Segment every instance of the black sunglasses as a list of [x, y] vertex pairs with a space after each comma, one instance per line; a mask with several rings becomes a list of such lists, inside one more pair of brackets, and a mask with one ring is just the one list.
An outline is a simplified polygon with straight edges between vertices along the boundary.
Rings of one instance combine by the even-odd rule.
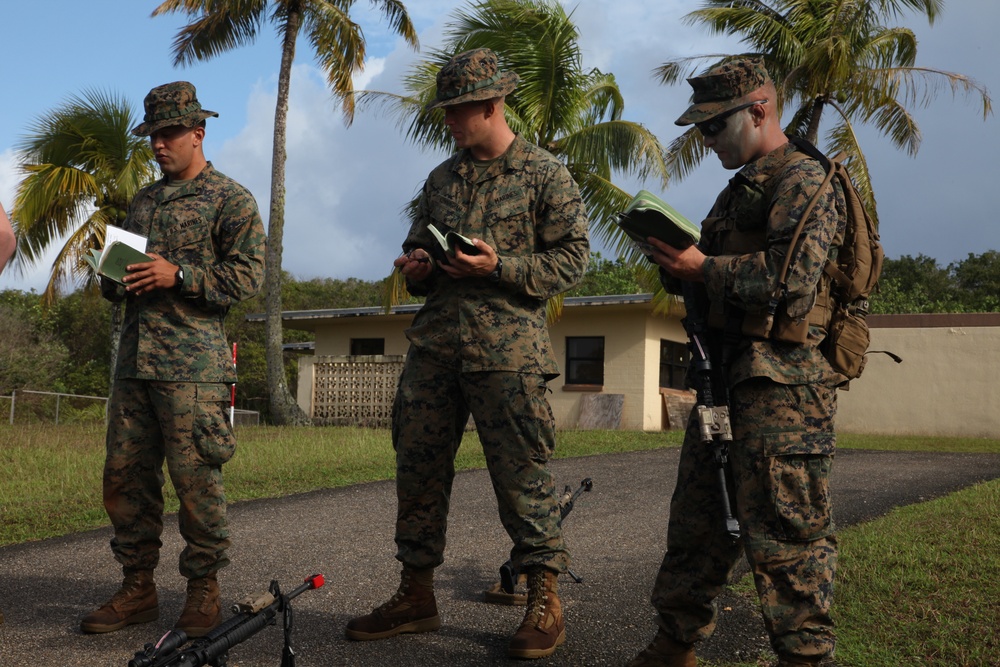
[[724, 113], [705, 121], [694, 124], [704, 137], [713, 137], [723, 131], [726, 127], [726, 119], [740, 111], [755, 105], [767, 103], [767, 99], [750, 102], [735, 107]]

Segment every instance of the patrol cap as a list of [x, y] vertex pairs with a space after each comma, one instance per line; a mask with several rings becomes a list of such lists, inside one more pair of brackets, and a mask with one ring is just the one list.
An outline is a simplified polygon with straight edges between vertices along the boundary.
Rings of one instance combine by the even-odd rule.
[[142, 123], [130, 131], [136, 136], [148, 136], [165, 127], [179, 125], [190, 128], [195, 126], [208, 117], [218, 117], [219, 113], [203, 109], [197, 99], [195, 86], [185, 80], [154, 87], [146, 96], [144, 100], [145, 115]]
[[437, 92], [435, 99], [425, 106], [426, 110], [468, 102], [487, 100], [507, 95], [516, 87], [520, 77], [515, 73], [499, 71], [497, 55], [489, 48], [478, 48], [455, 55], [438, 73], [436, 78]]
[[684, 113], [675, 121], [676, 125], [683, 126], [703, 122], [749, 101], [749, 94], [771, 81], [760, 57], [746, 57], [728, 61], [711, 69], [703, 75], [686, 79], [693, 89], [692, 103]]

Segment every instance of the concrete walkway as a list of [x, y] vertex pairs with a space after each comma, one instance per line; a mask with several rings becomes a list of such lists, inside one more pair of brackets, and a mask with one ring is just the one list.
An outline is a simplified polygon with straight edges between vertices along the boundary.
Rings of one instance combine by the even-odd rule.
[[[437, 593], [444, 626], [437, 632], [362, 643], [346, 641], [342, 635], [347, 620], [380, 604], [396, 589], [399, 565], [393, 558], [394, 483], [378, 482], [272, 500], [238, 503], [229, 508], [233, 535], [232, 565], [220, 574], [225, 607], [249, 595], [265, 592], [273, 578], [288, 592], [313, 573], [325, 574], [326, 587], [304, 593], [293, 602], [297, 667], [518, 664], [505, 658], [506, 643], [523, 616], [523, 608], [484, 604], [482, 592], [497, 580], [497, 569], [506, 558], [509, 542], [500, 525], [490, 482], [484, 470], [460, 473], [455, 482], [446, 562], [437, 572]], [[665, 547], [666, 517], [676, 469], [678, 449], [559, 460], [551, 464], [560, 488], [593, 478], [593, 491], [582, 495], [564, 527], [582, 583], [561, 579], [561, 593], [567, 616], [567, 643], [550, 658], [533, 662], [538, 665], [623, 665], [651, 639], [654, 627], [648, 594]], [[107, 545], [112, 531], [104, 529], [0, 549], [0, 605], [7, 619], [0, 627], [0, 666], [5, 667], [124, 667], [145, 642], [152, 642], [173, 625], [183, 604], [184, 583], [175, 566], [182, 546], [173, 516], [165, 528], [162, 561], [157, 573], [162, 618], [157, 621], [105, 635], [82, 635], [78, 619], [116, 590], [121, 575]], [[896, 506], [924, 501], [1000, 475], [1000, 455], [902, 453], [843, 450], [837, 454], [833, 481], [837, 523], [842, 527], [879, 516]], [[753, 603], [729, 597], [723, 600], [719, 632], [698, 651], [706, 658], [734, 660], [756, 655], [768, 645]], [[230, 667], [279, 666], [282, 638], [280, 628], [271, 627], [230, 651]]]

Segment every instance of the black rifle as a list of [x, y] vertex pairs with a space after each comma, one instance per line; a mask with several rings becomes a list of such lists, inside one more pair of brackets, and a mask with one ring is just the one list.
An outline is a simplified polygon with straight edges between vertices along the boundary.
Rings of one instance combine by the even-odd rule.
[[[715, 397], [712, 388], [712, 368], [711, 355], [706, 337], [707, 323], [702, 307], [707, 301], [707, 295], [700, 293], [694, 283], [684, 281], [683, 294], [687, 313], [682, 322], [689, 339], [688, 344], [692, 359], [692, 378], [696, 386], [697, 398], [696, 412], [702, 444], [711, 446], [719, 480], [724, 527], [731, 539], [736, 540], [740, 535], [739, 523], [733, 514], [727, 478], [729, 443], [733, 440], [729, 411], [725, 372], [726, 361], [723, 357], [719, 397]], [[721, 356], [727, 355], [724, 348]]]
[[315, 574], [305, 580], [304, 584], [287, 594], [282, 594], [277, 581], [272, 581], [268, 592], [256, 598], [249, 598], [233, 606], [233, 616], [201, 638], [182, 648], [188, 639], [187, 634], [179, 630], [170, 630], [155, 644], [147, 644], [128, 663], [128, 667], [201, 667], [207, 665], [214, 667], [226, 667], [229, 649], [251, 637], [264, 628], [275, 623], [278, 612], [283, 612], [284, 646], [282, 654], [281, 667], [295, 667], [295, 655], [291, 646], [292, 612], [290, 601], [305, 591], [321, 587], [324, 582], [323, 574]]
[[[570, 486], [566, 486], [563, 494], [559, 500], [561, 519], [564, 520], [572, 510], [577, 499], [582, 493], [591, 491], [593, 484], [591, 478], [585, 478], [574, 492]], [[500, 568], [500, 579], [501, 589], [508, 594], [513, 594], [518, 577], [518, 573], [514, 567], [512, 561], [508, 559]], [[570, 570], [566, 570], [576, 583], [582, 583], [583, 579]]]

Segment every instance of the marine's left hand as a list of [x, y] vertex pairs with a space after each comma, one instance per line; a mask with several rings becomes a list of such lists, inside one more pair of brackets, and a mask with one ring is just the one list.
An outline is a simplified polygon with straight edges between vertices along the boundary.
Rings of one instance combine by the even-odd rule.
[[462, 252], [460, 248], [456, 247], [454, 256], [449, 258], [450, 264], [442, 264], [441, 268], [450, 276], [456, 279], [474, 277], [486, 277], [493, 271], [497, 264], [497, 254], [492, 247], [480, 239], [472, 238], [473, 243], [480, 253], [476, 255], [469, 255]]
[[147, 252], [146, 254], [153, 258], [150, 262], [132, 264], [126, 267], [129, 272], [123, 279], [126, 285], [126, 289], [130, 294], [141, 295], [156, 289], [166, 289], [173, 288], [176, 283], [176, 274], [178, 267], [155, 253]]

